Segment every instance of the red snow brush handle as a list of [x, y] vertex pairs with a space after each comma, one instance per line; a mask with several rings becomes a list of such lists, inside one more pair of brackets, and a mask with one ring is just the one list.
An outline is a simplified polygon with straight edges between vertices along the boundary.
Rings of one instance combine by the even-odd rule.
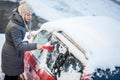
[[45, 49], [49, 51], [52, 51], [53, 50], [52, 46], [43, 46], [43, 49]]

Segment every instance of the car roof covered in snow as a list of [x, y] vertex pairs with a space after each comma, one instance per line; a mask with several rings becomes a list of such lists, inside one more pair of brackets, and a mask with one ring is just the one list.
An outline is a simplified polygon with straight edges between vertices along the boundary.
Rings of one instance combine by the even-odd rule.
[[[112, 18], [103, 16], [85, 16], [81, 17], [78, 17], [63, 19], [50, 22], [48, 22], [42, 25], [41, 29], [45, 29], [51, 32], [54, 31], [63, 31], [67, 34], [75, 41], [84, 48], [88, 50], [94, 57], [95, 59], [96, 57], [96, 62], [98, 61], [99, 63], [99, 58], [101, 61], [101, 57], [103, 61], [104, 59], [104, 63], [107, 64], [108, 60], [110, 63], [114, 63], [116, 65], [120, 65], [118, 63], [120, 56], [120, 34], [119, 36], [120, 30], [120, 21], [118, 21]], [[116, 60], [113, 60], [114, 59]]]

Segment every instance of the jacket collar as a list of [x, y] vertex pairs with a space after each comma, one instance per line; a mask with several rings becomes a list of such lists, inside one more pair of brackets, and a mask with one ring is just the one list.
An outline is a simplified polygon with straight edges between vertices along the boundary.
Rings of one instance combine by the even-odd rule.
[[18, 10], [19, 9], [15, 9], [14, 8], [13, 13], [10, 19], [11, 19], [12, 22], [22, 26], [25, 27], [25, 25], [22, 17], [19, 15]]

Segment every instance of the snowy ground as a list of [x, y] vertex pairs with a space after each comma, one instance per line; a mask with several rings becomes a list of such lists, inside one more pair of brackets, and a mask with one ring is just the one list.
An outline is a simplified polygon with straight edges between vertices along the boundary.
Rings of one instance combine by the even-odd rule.
[[[0, 40], [1, 38], [0, 43], [0, 54], [2, 49], [2, 48], [4, 40], [5, 40], [4, 34], [0, 34]], [[1, 56], [0, 59], [1, 60]], [[0, 62], [1, 65], [1, 61]], [[0, 70], [1, 72], [1, 68]]]
[[[1, 55], [1, 51], [3, 44], [3, 43], [5, 39], [4, 34], [0, 34], [0, 55]], [[1, 71], [1, 67], [0, 70], [0, 80], [3, 80], [3, 75], [4, 75]], [[0, 57], [0, 64], [1, 64], [1, 56]], [[1, 65], [0, 65], [0, 66], [1, 66]]]

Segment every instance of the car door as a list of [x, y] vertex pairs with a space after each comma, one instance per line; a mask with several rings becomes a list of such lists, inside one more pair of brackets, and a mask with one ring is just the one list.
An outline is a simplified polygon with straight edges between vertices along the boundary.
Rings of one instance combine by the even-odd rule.
[[[41, 50], [36, 50], [32, 51], [32, 53], [35, 57], [37, 59], [37, 63], [38, 62], [40, 67], [44, 68], [44, 70], [48, 72], [48, 74], [55, 78], [55, 79], [60, 80], [71, 80], [75, 79], [76, 80], [80, 80], [83, 68], [83, 66], [80, 60], [79, 60], [70, 52], [68, 48], [73, 46], [68, 46], [64, 44], [60, 38], [56, 36], [52, 33], [50, 33], [46, 30], [42, 30], [34, 39], [33, 42], [36, 42], [40, 44], [41, 45], [49, 45], [53, 46], [53, 51]], [[42, 77], [44, 77], [43, 75]]]

